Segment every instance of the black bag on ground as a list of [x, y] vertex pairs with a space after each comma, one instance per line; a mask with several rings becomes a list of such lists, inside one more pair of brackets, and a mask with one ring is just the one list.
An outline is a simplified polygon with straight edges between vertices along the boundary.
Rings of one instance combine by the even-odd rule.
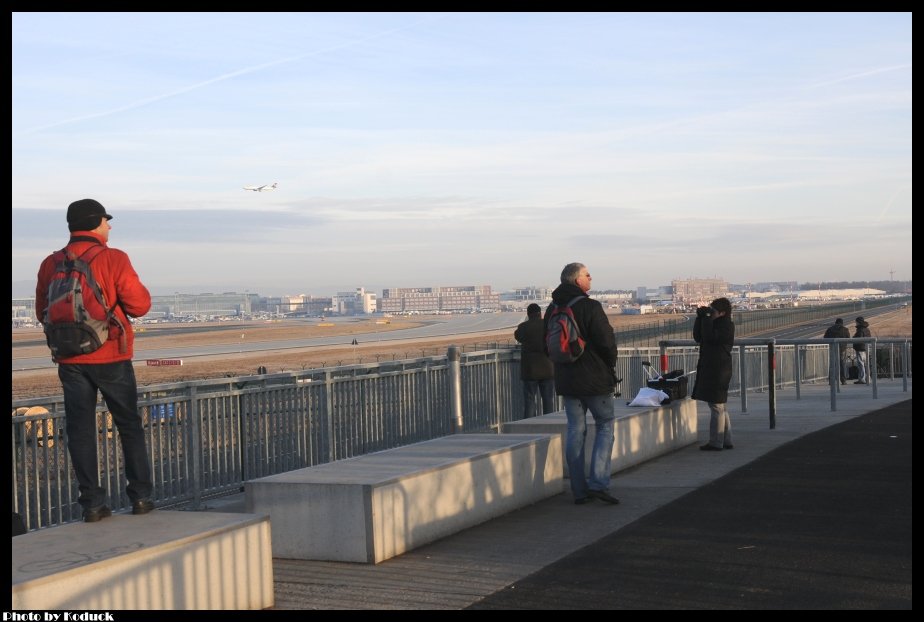
[[671, 401], [686, 398], [688, 393], [688, 377], [682, 375], [675, 378], [663, 378], [656, 380], [651, 380], [647, 381], [647, 387], [663, 391], [669, 395]]

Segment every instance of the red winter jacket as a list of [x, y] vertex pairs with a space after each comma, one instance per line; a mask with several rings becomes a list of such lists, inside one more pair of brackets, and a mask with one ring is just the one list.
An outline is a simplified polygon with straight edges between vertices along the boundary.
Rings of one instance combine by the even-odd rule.
[[[109, 338], [96, 352], [60, 359], [57, 363], [74, 364], [103, 364], [133, 359], [134, 332], [127, 316], [140, 317], [149, 311], [151, 304], [150, 293], [141, 282], [125, 252], [107, 247], [90, 264], [95, 278], [102, 289], [108, 305], [116, 305], [114, 314], [125, 329], [124, 341], [119, 326], [110, 325]], [[36, 290], [35, 312], [39, 321], [43, 321], [48, 302], [48, 287], [56, 269], [54, 253], [45, 259], [39, 268]], [[93, 245], [90, 241], [72, 241], [66, 246], [76, 255], [80, 255]], [[100, 244], [107, 246], [101, 237], [89, 231], [71, 232], [72, 237], [92, 237], [98, 239]]]

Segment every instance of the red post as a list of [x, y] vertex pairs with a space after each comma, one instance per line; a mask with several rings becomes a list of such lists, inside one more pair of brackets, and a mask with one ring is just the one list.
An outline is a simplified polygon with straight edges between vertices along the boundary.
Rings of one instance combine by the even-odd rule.
[[668, 360], [668, 356], [666, 353], [662, 353], [660, 357], [660, 371], [663, 376], [667, 371], [671, 371], [667, 369], [669, 363]]

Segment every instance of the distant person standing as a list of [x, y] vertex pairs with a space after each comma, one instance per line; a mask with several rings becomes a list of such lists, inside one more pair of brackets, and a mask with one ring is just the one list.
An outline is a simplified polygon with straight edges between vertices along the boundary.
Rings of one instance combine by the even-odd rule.
[[[133, 330], [128, 318], [145, 315], [151, 307], [150, 293], [139, 279], [126, 253], [107, 246], [111, 217], [98, 201], [83, 198], [70, 204], [66, 215], [71, 237], [64, 249], [47, 257], [40, 266], [36, 291], [35, 313], [49, 335], [49, 346], [54, 345], [50, 330], [54, 322], [47, 312], [50, 305], [57, 309], [56, 300], [49, 300], [49, 286], [62, 275], [59, 268], [65, 258], [80, 258], [88, 264], [94, 279], [99, 286], [107, 310], [111, 309], [106, 340], [95, 350], [89, 345], [78, 353], [53, 351], [63, 389], [68, 449], [79, 485], [78, 501], [83, 508], [83, 521], [96, 522], [111, 515], [104, 488], [100, 486], [97, 447], [98, 429], [96, 415], [97, 392], [102, 393], [120, 435], [127, 483], [126, 491], [134, 514], [145, 514], [153, 510], [151, 469], [148, 460], [144, 431], [137, 404], [137, 386], [131, 359], [133, 355]], [[92, 293], [85, 291], [82, 296], [90, 297]]]
[[700, 353], [697, 366], [695, 383], [691, 398], [707, 402], [710, 409], [710, 441], [699, 448], [705, 451], [719, 451], [733, 448], [730, 420], [726, 406], [729, 386], [732, 375], [732, 362], [731, 353], [734, 341], [735, 327], [731, 319], [731, 302], [726, 298], [720, 298], [713, 301], [709, 307], [698, 307], [693, 330], [693, 338], [700, 346]]
[[[856, 353], [856, 359], [859, 373], [858, 379], [854, 384], [867, 384], [869, 380], [867, 373], [869, 367], [867, 355], [867, 344], [863, 342], [855, 342], [853, 346]], [[855, 319], [855, 327], [854, 338], [866, 338], [871, 337], [871, 333], [869, 329], [869, 325], [861, 315]]]
[[[618, 504], [619, 500], [609, 494], [611, 457], [614, 439], [615, 402], [614, 393], [617, 382], [615, 372], [617, 349], [613, 330], [600, 303], [587, 295], [591, 287], [591, 277], [585, 265], [580, 263], [570, 263], [564, 267], [560, 277], [561, 283], [552, 294], [553, 304], [547, 309], [545, 317], [546, 325], [557, 307], [570, 306], [585, 345], [583, 353], [573, 362], [564, 363], [554, 362], [556, 392], [563, 397], [567, 419], [566, 456], [574, 502], [580, 505], [597, 499], [610, 504]], [[586, 413], [589, 409], [594, 419], [596, 431], [592, 452], [589, 478], [585, 476]]]
[[[842, 318], [837, 318], [834, 324], [825, 331], [823, 338], [827, 339], [846, 338], [850, 337], [849, 329], [847, 329]], [[847, 367], [846, 354], [847, 344], [842, 342], [839, 346], [839, 377], [841, 385], [846, 384]]]
[[527, 307], [527, 320], [519, 324], [514, 334], [516, 341], [521, 344], [521, 377], [523, 385], [524, 407], [524, 419], [535, 415], [535, 401], [537, 393], [541, 396], [543, 414], [554, 412], [555, 408], [554, 367], [545, 350], [545, 329], [540, 306], [534, 303]]

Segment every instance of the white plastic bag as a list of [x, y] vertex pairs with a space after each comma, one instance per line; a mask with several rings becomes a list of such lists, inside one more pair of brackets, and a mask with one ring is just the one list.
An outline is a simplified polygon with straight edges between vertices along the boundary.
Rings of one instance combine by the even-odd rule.
[[660, 406], [661, 402], [668, 399], [669, 395], [663, 391], [656, 389], [645, 387], [639, 389], [639, 391], [636, 397], [627, 406], [641, 406], [645, 407]]

